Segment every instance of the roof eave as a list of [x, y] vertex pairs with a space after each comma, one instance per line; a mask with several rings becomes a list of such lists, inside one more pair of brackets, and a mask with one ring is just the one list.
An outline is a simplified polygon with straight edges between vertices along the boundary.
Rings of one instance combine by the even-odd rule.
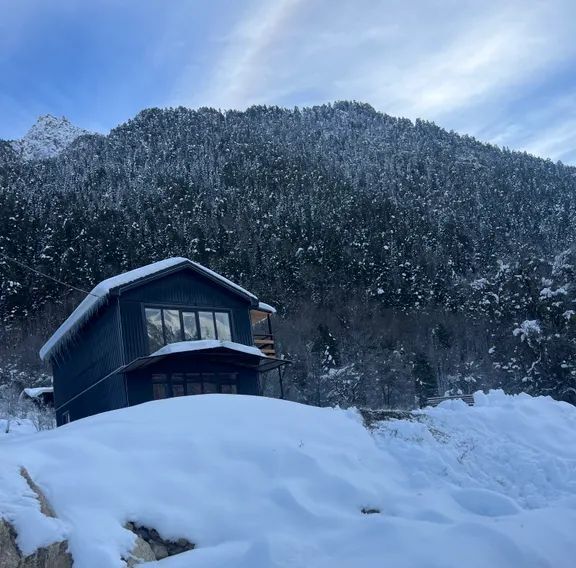
[[148, 275], [140, 279], [124, 284], [115, 287], [110, 290], [110, 294], [120, 295], [125, 291], [138, 287], [144, 284], [177, 272], [183, 269], [189, 268], [196, 273], [201, 275], [220, 286], [225, 288], [232, 293], [249, 301], [252, 306], [257, 306], [259, 303], [258, 299], [254, 296], [226, 283], [222, 280], [201, 269], [199, 266], [188, 260], [185, 260], [180, 263], [153, 274]]

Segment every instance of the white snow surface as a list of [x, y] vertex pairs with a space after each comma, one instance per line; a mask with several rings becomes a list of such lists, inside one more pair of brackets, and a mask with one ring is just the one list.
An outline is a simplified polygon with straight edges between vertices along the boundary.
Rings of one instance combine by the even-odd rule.
[[152, 354], [151, 356], [165, 355], [170, 354], [203, 350], [221, 348], [226, 348], [235, 351], [257, 356], [263, 358], [267, 358], [258, 347], [245, 345], [230, 341], [220, 340], [196, 340], [194, 341], [185, 341], [172, 343], [164, 346]]
[[11, 142], [13, 149], [20, 154], [24, 160], [38, 160], [50, 158], [57, 155], [65, 149], [78, 137], [85, 134], [91, 133], [70, 123], [65, 117], [58, 118], [51, 115], [45, 115], [39, 117], [37, 121], [30, 129], [22, 139]]
[[[27, 553], [44, 543], [67, 537], [76, 568], [122, 567], [135, 536], [122, 527], [129, 520], [157, 529], [165, 539], [186, 538], [197, 544], [197, 549], [148, 565], [169, 568], [422, 568], [573, 568], [576, 555], [576, 408], [564, 403], [526, 395], [508, 396], [497, 390], [486, 395], [477, 392], [474, 407], [452, 400], [414, 414], [414, 420], [383, 421], [373, 432], [366, 429], [355, 410], [316, 408], [280, 400], [236, 395], [202, 395], [157, 401], [84, 419], [52, 431], [0, 439], [0, 514], [10, 519], [18, 531], [18, 544]], [[23, 464], [54, 506], [60, 520], [44, 518], [17, 471]], [[363, 515], [362, 508], [376, 511]]]
[[201, 272], [216, 279], [257, 302], [256, 296], [219, 274], [200, 264], [183, 257], [173, 257], [134, 269], [107, 279], [101, 282], [92, 289], [86, 297], [48, 340], [40, 350], [40, 359], [45, 360], [55, 348], [68, 339], [85, 323], [98, 308], [105, 303], [111, 290], [119, 286], [125, 285], [178, 265], [185, 263], [192, 265]]

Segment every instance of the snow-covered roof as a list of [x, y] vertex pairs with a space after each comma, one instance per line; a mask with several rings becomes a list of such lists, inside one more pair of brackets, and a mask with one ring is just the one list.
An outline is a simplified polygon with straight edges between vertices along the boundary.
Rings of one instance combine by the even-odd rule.
[[222, 284], [230, 289], [247, 298], [254, 303], [258, 303], [257, 297], [243, 288], [219, 274], [200, 264], [183, 257], [175, 257], [153, 263], [109, 278], [101, 282], [92, 289], [86, 297], [48, 340], [40, 350], [40, 357], [43, 361], [74, 335], [107, 300], [110, 292], [114, 289], [124, 286], [180, 265], [187, 265], [195, 269], [202, 274]]
[[39, 387], [35, 388], [24, 388], [23, 391], [25, 394], [31, 398], [36, 398], [43, 394], [48, 393], [53, 393], [53, 387]]
[[272, 306], [263, 302], [259, 302], [258, 306], [258, 310], [272, 314], [276, 314], [276, 309]]
[[202, 351], [212, 349], [223, 348], [263, 358], [268, 358], [261, 350], [256, 347], [237, 343], [231, 341], [217, 340], [197, 340], [195, 341], [187, 341], [172, 343], [165, 346], [150, 355], [150, 357], [187, 352]]

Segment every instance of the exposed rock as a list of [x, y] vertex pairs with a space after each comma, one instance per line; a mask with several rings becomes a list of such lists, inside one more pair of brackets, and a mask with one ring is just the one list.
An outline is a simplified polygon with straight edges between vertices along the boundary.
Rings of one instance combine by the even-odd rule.
[[150, 546], [145, 540], [138, 536], [130, 558], [126, 559], [127, 564], [128, 568], [131, 568], [141, 563], [158, 560], [157, 558], [152, 550]]
[[72, 558], [67, 549], [67, 541], [61, 541], [39, 549], [31, 555], [23, 557], [16, 543], [16, 533], [11, 525], [8, 521], [0, 519], [0, 568], [72, 568]]
[[30, 487], [36, 495], [39, 502], [41, 511], [44, 515], [52, 518], [56, 518], [56, 515], [52, 507], [41, 490], [32, 479], [29, 474], [25, 467], [20, 467], [20, 473], [24, 478]]
[[160, 560], [169, 556], [169, 554], [168, 550], [166, 546], [158, 542], [154, 541], [153, 540], [151, 544], [150, 545], [155, 556], [157, 560]]
[[16, 535], [11, 525], [6, 521], [0, 518], [0, 568], [18, 568], [21, 558], [20, 553], [15, 541]]
[[163, 539], [155, 529], [142, 526], [132, 522], [127, 522], [125, 527], [137, 536], [136, 544], [127, 562], [129, 567], [132, 567], [139, 563], [154, 560], [159, 560], [191, 550], [195, 548], [194, 544], [183, 538], [178, 539], [174, 541]]
[[38, 549], [35, 553], [22, 559], [17, 568], [71, 568], [73, 565], [71, 554], [67, 551], [67, 541], [62, 541], [43, 548]]

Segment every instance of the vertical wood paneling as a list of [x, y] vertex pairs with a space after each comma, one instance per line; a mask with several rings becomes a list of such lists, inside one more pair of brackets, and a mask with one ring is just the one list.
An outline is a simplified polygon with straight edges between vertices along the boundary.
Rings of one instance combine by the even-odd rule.
[[70, 417], [72, 421], [99, 413], [120, 408], [127, 406], [126, 391], [123, 374], [118, 373], [112, 375], [69, 402], [64, 404], [57, 412], [57, 423], [59, 426], [62, 422], [62, 414], [68, 410], [70, 413]]
[[69, 343], [62, 354], [56, 356], [53, 366], [55, 405], [59, 406], [119, 367], [122, 363], [122, 348], [119, 333], [119, 314], [116, 302], [112, 301], [101, 310], [86, 326], [81, 329], [74, 340]]

